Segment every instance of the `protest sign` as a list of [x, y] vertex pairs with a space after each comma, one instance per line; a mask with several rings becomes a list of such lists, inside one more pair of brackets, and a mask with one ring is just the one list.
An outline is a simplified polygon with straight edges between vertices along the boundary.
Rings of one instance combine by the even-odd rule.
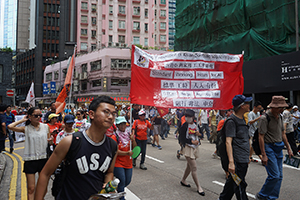
[[243, 93], [244, 85], [244, 81], [242, 73], [243, 59], [243, 55], [222, 54], [195, 52], [172, 52], [158, 55], [149, 53], [133, 45], [131, 59], [131, 86], [130, 93], [131, 103], [168, 108], [187, 108], [196, 109], [200, 108], [209, 109], [227, 109], [232, 108], [232, 99], [235, 95]]

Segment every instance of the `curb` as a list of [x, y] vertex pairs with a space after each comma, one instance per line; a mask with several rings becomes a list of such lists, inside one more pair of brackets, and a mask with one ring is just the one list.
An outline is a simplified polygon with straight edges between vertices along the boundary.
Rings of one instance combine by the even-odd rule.
[[3, 153], [0, 153], [0, 184], [2, 179], [2, 178], [6, 165], [6, 159]]

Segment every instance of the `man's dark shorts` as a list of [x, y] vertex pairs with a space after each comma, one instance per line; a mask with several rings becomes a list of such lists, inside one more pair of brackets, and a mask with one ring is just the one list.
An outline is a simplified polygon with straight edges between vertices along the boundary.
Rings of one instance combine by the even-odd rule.
[[24, 168], [23, 172], [27, 174], [35, 174], [37, 172], [41, 172], [41, 171], [46, 163], [47, 161], [47, 159], [41, 159], [39, 160], [25, 161], [24, 164]]

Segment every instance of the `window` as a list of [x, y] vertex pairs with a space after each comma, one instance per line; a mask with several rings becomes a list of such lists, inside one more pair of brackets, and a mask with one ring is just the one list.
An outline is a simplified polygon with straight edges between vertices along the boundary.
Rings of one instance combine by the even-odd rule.
[[118, 38], [118, 42], [121, 43], [125, 43], [125, 36], [123, 35], [119, 35]]
[[46, 76], [46, 81], [52, 81], [52, 73], [47, 73]]
[[133, 43], [136, 44], [140, 44], [140, 38], [138, 36], [134, 36], [133, 39]]
[[166, 10], [161, 10], [160, 13], [161, 18], [162, 17], [166, 17]]
[[157, 15], [157, 10], [155, 8], [155, 18]]
[[92, 87], [100, 87], [101, 85], [101, 79], [97, 80], [93, 80], [92, 83]]
[[91, 44], [91, 49], [92, 51], [96, 50], [96, 44]]
[[87, 64], [86, 63], [81, 65], [82, 70], [81, 71], [82, 73], [87, 72]]
[[0, 84], [3, 80], [3, 77], [2, 79], [3, 75], [3, 65], [0, 64]]
[[87, 43], [82, 42], [81, 45], [81, 50], [82, 50], [86, 51], [87, 49]]
[[148, 25], [149, 24], [145, 23], [145, 32], [148, 31]]
[[144, 46], [148, 46], [148, 38], [145, 38]]
[[96, 4], [92, 4], [92, 12], [96, 12], [97, 8], [97, 5]]
[[67, 69], [63, 69], [62, 71], [63, 75], [63, 78], [65, 78], [67, 73]]
[[155, 30], [157, 30], [157, 23], [155, 21], [154, 26]]
[[55, 71], [54, 74], [54, 80], [58, 80], [59, 75], [59, 71]]
[[101, 68], [101, 60], [97, 60], [99, 61], [95, 61], [90, 63], [91, 67], [91, 71], [100, 70]]
[[92, 37], [96, 37], [96, 30], [91, 30], [91, 33]]
[[129, 69], [130, 71], [131, 67], [131, 61], [129, 58], [128, 60], [122, 59], [111, 59], [111, 68], [112, 70], [119, 69]]
[[87, 10], [88, 8], [88, 3], [86, 2], [81, 2], [81, 9]]
[[123, 6], [119, 5], [119, 13], [121, 14], [125, 14], [125, 6]]
[[128, 80], [126, 79], [111, 79], [111, 86], [128, 86]]
[[162, 4], [166, 4], [166, 0], [160, 0], [161, 5]]
[[81, 83], [81, 90], [87, 90], [87, 82], [85, 81]]
[[160, 29], [161, 29], [165, 30], [166, 28], [166, 22], [161, 22], [160, 25]]
[[113, 36], [111, 35], [109, 35], [109, 42], [112, 42], [113, 40]]
[[160, 35], [160, 41], [162, 42], [166, 42], [166, 35]]
[[109, 7], [109, 14], [113, 14], [113, 6], [111, 4]]
[[113, 21], [111, 20], [109, 20], [109, 29], [113, 29]]
[[96, 25], [97, 24], [97, 20], [96, 17], [92, 17], [91, 20], [92, 21], [92, 25]]
[[82, 15], [81, 18], [81, 23], [88, 23], [88, 21], [87, 16]]
[[140, 15], [140, 7], [134, 7], [133, 14], [134, 15]]
[[87, 35], [87, 29], [81, 29], [81, 35]]
[[148, 9], [145, 9], [145, 18], [148, 18]]
[[119, 28], [121, 29], [125, 29], [125, 21], [121, 20], [119, 22]]
[[133, 25], [133, 30], [140, 30], [140, 22], [134, 22]]

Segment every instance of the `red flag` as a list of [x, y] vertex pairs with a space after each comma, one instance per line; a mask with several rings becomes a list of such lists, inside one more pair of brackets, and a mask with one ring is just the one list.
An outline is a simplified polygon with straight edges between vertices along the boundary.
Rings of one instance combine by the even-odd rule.
[[71, 59], [68, 69], [67, 74], [65, 80], [64, 86], [56, 100], [55, 104], [56, 108], [56, 113], [58, 113], [62, 112], [66, 104], [66, 102], [65, 101], [68, 96], [70, 91], [70, 87], [72, 82], [73, 70], [75, 66], [75, 51]]
[[166, 116], [164, 115], [168, 114], [169, 110], [168, 108], [164, 108], [160, 107], [161, 108], [157, 107], [157, 110], [161, 117]]

